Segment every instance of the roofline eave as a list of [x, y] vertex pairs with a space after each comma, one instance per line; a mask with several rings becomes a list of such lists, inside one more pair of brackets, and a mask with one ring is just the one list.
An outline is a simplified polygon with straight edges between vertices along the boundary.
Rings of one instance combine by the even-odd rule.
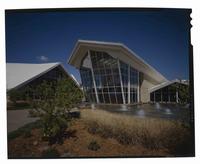
[[[78, 69], [81, 66], [76, 65], [73, 60], [75, 60], [75, 58], [77, 55], [78, 50], [80, 49], [81, 45], [86, 45], [90, 46], [92, 44], [95, 48], [95, 45], [110, 46], [117, 47], [121, 49], [122, 52], [124, 50], [128, 56], [131, 60], [134, 60], [134, 62], [139, 62], [137, 63], [142, 64], [150, 70], [152, 70], [155, 74], [155, 76], [158, 76], [160, 80], [156, 79], [158, 80], [154, 79], [158, 82], [163, 81], [167, 81], [169, 80], [165, 77], [153, 67], [146, 62], [145, 60], [138, 56], [135, 52], [130, 49], [125, 45], [121, 43], [106, 42], [92, 41], [82, 40], [78, 40], [76, 43], [74, 48], [72, 52], [68, 61], [68, 64], [72, 65], [76, 68]], [[81, 60], [80, 58], [79, 60]]]
[[28, 83], [34, 80], [39, 77], [40, 77], [46, 73], [50, 71], [60, 65], [62, 64], [60, 63], [56, 63], [56, 64], [48, 69], [33, 77], [27, 80], [22, 83], [15, 86], [11, 88], [7, 89], [7, 93], [8, 92], [11, 90], [20, 88], [24, 86]]

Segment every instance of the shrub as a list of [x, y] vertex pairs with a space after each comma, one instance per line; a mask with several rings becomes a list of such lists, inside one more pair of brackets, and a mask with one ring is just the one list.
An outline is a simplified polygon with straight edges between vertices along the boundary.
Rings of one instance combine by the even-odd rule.
[[190, 146], [187, 144], [191, 139], [191, 135], [189, 129], [183, 126], [180, 122], [160, 119], [146, 118], [144, 119], [131, 116], [116, 114], [105, 111], [99, 110], [81, 110], [81, 116], [87, 126], [90, 133], [102, 135], [100, 136], [104, 137], [108, 137], [117, 139], [120, 143], [134, 145], [139, 144], [144, 146], [148, 148], [155, 149], [163, 148], [167, 149], [171, 151], [177, 151], [181, 149], [181, 147]]
[[48, 149], [44, 151], [43, 151], [41, 156], [43, 157], [41, 158], [56, 158], [60, 157], [60, 155], [58, 151], [54, 148], [50, 148]]
[[9, 90], [8, 95], [10, 100], [11, 100], [15, 105], [17, 101], [20, 100], [24, 100], [25, 99], [25, 95], [26, 95], [24, 90], [20, 90], [14, 89], [10, 91]]
[[42, 121], [43, 133], [43, 137], [48, 139], [50, 144], [57, 143], [55, 142], [62, 143], [62, 140], [64, 132], [68, 126], [68, 124], [71, 119], [70, 112], [73, 107], [78, 103], [80, 102], [82, 97], [82, 93], [78, 87], [74, 83], [71, 79], [64, 79], [62, 80], [56, 81], [54, 82], [44, 81], [39, 85], [33, 88], [29, 88], [29, 93], [31, 93], [29, 97], [29, 101], [32, 105], [32, 108], [30, 114], [35, 116], [40, 117], [41, 121]]
[[88, 146], [89, 151], [90, 150], [97, 151], [99, 148], [100, 150], [100, 145], [95, 141], [91, 141]]

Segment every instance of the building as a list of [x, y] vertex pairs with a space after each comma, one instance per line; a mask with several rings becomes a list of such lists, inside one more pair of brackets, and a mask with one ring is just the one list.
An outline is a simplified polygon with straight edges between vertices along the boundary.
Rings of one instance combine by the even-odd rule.
[[102, 42], [96, 41], [78, 40], [69, 59], [68, 63], [73, 66], [77, 68], [80, 72], [82, 83], [86, 98], [86, 100], [92, 103], [119, 104], [132, 104], [142, 102], [149, 102], [151, 93], [155, 87], [165, 83], [169, 83], [169, 81], [160, 73], [142, 59], [131, 50], [123, 44], [119, 43]]
[[37, 64], [17, 63], [7, 63], [6, 66], [6, 75], [7, 81], [6, 85], [7, 91], [8, 92], [15, 89], [20, 90], [24, 89], [27, 86], [34, 86], [39, 84], [43, 81], [53, 81], [67, 77], [71, 78], [75, 83], [78, 87], [77, 81], [74, 80], [65, 70], [63, 66], [59, 63], [53, 63]]
[[161, 84], [154, 87], [150, 88], [150, 101], [153, 102], [161, 102], [170, 103], [172, 102], [179, 103], [180, 101], [189, 102], [189, 85], [188, 81], [184, 80], [180, 80], [176, 79], [172, 81], [169, 81], [162, 83]]

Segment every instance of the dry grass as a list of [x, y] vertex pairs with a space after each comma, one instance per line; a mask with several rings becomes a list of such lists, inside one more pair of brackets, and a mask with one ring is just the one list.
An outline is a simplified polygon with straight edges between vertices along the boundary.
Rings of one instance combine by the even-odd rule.
[[81, 116], [83, 120], [86, 124], [90, 133], [102, 135], [100, 136], [108, 138], [113, 138], [117, 139], [120, 143], [124, 144], [133, 145], [141, 145], [153, 149], [158, 149], [162, 148], [167, 149], [174, 153], [180, 154], [185, 153], [190, 150], [190, 142], [191, 138], [190, 131], [178, 121], [172, 121], [160, 119], [146, 118], [144, 119], [131, 116], [116, 114], [105, 111], [99, 110], [81, 110]]

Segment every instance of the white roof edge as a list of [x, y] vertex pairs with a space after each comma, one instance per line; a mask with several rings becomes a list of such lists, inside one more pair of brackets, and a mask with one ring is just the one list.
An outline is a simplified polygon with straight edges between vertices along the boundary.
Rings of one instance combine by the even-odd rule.
[[68, 63], [70, 63], [70, 61], [73, 55], [78, 48], [79, 44], [83, 43], [94, 44], [99, 44], [112, 45], [119, 46], [123, 46], [123, 44], [122, 43], [110, 42], [99, 41], [85, 40], [79, 39], [76, 43], [68, 60]]
[[76, 84], [80, 87], [80, 84], [77, 80], [73, 74], [70, 74], [70, 75]]
[[76, 85], [80, 88], [80, 84], [79, 83], [74, 76], [72, 76], [74, 77], [70, 76], [74, 74], [70, 74], [67, 72], [61, 62], [60, 65], [67, 75], [74, 81]]
[[96, 41], [89, 40], [85, 40], [79, 39], [76, 43], [68, 60], [68, 64], [70, 64], [73, 56], [78, 49], [81, 43], [96, 44], [101, 44], [113, 46], [118, 46], [123, 48], [133, 55], [140, 61], [143, 63], [152, 70], [156, 73], [166, 81], [167, 81], [169, 80], [165, 77], [153, 67], [146, 62], [145, 60], [140, 57], [133, 51], [125, 45], [123, 43], [113, 42]]
[[38, 64], [32, 63], [5, 63], [8, 64], [14, 64], [12, 65], [16, 64], [17, 66], [17, 64], [21, 65], [19, 64], [24, 65], [22, 64], [27, 65], [39, 65], [52, 64], [52, 66], [36, 75], [32, 76], [34, 77], [29, 78], [21, 83], [20, 83], [13, 87], [9, 88], [7, 88], [7, 91], [17, 88], [26, 84], [41, 76], [47, 72], [51, 70], [59, 65], [60, 65], [62, 66], [60, 62], [55, 62], [57, 63], [36, 63]]
[[125, 45], [123, 43], [122, 45], [123, 47], [137, 58], [138, 58], [138, 60], [142, 61], [142, 62], [155, 72], [161, 76], [161, 77], [167, 81], [169, 80], [165, 77], [153, 67], [149, 64], [143, 59], [139, 56], [133, 51]]
[[153, 92], [157, 90], [172, 84], [176, 82], [179, 83], [187, 85], [188, 84], [184, 83], [177, 79], [173, 79], [175, 80], [167, 81], [162, 83], [152, 87], [153, 88], [149, 88], [149, 92]]
[[20, 63], [10, 62], [6, 62], [6, 64], [25, 64], [29, 65], [27, 64], [32, 65], [39, 65], [52, 64], [61, 64], [61, 62], [55, 62], [41, 63]]

